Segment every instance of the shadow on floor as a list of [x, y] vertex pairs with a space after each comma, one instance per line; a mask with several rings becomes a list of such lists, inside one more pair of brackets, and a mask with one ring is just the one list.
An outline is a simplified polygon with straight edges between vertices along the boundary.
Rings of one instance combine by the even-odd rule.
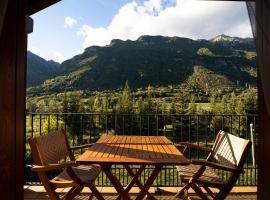
[[[27, 200], [48, 200], [49, 198], [46, 192], [42, 191], [36, 191], [29, 189], [25, 189], [24, 192], [24, 199]], [[257, 198], [256, 194], [252, 193], [242, 193], [240, 194], [231, 194], [228, 198], [227, 196], [226, 200], [256, 200]], [[155, 195], [156, 198], [160, 200], [171, 200], [176, 199], [172, 196], [175, 194], [165, 192], [160, 195]], [[75, 198], [75, 200], [88, 200], [90, 196], [90, 193], [86, 192], [84, 192]], [[115, 200], [117, 196], [117, 194], [103, 194], [105, 199], [108, 200]], [[136, 196], [135, 194], [131, 194], [131, 196], [134, 200]], [[200, 199], [195, 197], [195, 196], [191, 198], [195, 200], [199, 200]], [[61, 191], [60, 196], [63, 196], [64, 193], [63, 194]], [[92, 200], [96, 200], [96, 198], [92, 198]]]

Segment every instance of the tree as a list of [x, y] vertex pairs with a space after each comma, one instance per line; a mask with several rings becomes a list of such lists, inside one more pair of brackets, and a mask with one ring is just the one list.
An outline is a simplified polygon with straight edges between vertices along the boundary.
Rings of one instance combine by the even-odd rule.
[[161, 111], [163, 115], [167, 114], [167, 111], [166, 102], [164, 98], [163, 99], [161, 107]]
[[63, 121], [66, 121], [66, 123], [68, 126], [69, 132], [73, 135], [77, 137], [77, 141], [79, 145], [80, 144], [82, 143], [83, 135], [83, 130], [82, 126], [85, 124], [82, 124], [82, 117], [81, 115], [77, 115], [76, 113], [80, 113], [82, 110], [81, 100], [82, 96], [82, 92], [77, 91], [75, 92], [68, 92], [70, 93], [65, 92], [64, 95], [62, 103], [62, 111], [63, 113], [67, 113], [64, 117]]
[[48, 101], [45, 99], [40, 100], [37, 104], [37, 107], [36, 112], [43, 113], [48, 113], [49, 112], [48, 105]]
[[236, 108], [238, 104], [238, 99], [234, 92], [232, 92], [230, 96], [230, 99], [228, 105], [229, 109], [228, 109], [231, 115], [232, 114], [236, 114], [237, 112]]
[[139, 97], [137, 101], [136, 102], [137, 112], [138, 114], [142, 114], [143, 112], [143, 101], [142, 97]]
[[62, 112], [64, 113], [68, 113], [68, 98], [67, 93], [68, 92], [64, 91], [62, 102]]
[[134, 102], [132, 98], [131, 93], [128, 82], [127, 80], [126, 82], [121, 93], [118, 94], [115, 110], [116, 115], [114, 116], [113, 121], [115, 121], [115, 131], [118, 131], [123, 133], [127, 131], [132, 129], [132, 115], [134, 112]]
[[103, 104], [102, 100], [102, 96], [101, 98], [100, 93], [98, 93], [95, 98], [94, 100], [93, 111], [97, 113], [102, 113], [102, 107], [103, 109], [102, 104], [103, 106], [102, 102]]
[[37, 107], [36, 103], [32, 101], [28, 101], [26, 104], [26, 110], [31, 113], [32, 111], [32, 113], [36, 112]]
[[185, 90], [183, 89], [179, 91], [176, 98], [177, 103], [175, 103], [175, 106], [176, 114], [186, 114], [188, 110], [188, 99], [189, 93]]
[[257, 94], [255, 92], [249, 91], [247, 93], [243, 95], [243, 99], [244, 109], [245, 114], [257, 114], [257, 100], [258, 102]]
[[229, 101], [228, 102], [228, 97], [225, 93], [222, 97], [219, 107], [218, 111], [215, 112], [219, 112], [215, 114], [230, 114], [228, 109], [228, 105]]
[[169, 113], [172, 114], [176, 114], [177, 110], [176, 111], [176, 106], [175, 99], [173, 98], [171, 103]]
[[197, 54], [201, 56], [214, 56], [214, 54], [210, 49], [206, 48], [200, 48], [199, 50], [198, 48]]
[[50, 113], [56, 113], [60, 112], [60, 104], [57, 100], [55, 95], [54, 97], [49, 100], [48, 105], [48, 109]]
[[122, 92], [118, 97], [118, 101], [116, 107], [116, 109], [117, 113], [126, 114], [130, 114], [134, 113], [133, 103], [129, 86], [128, 81], [126, 81], [125, 85]]
[[188, 114], [195, 114], [197, 110], [197, 107], [195, 101], [195, 96], [192, 94], [190, 98], [190, 102], [188, 106]]
[[141, 113], [146, 114], [154, 114], [161, 113], [159, 108], [156, 102], [153, 101], [152, 87], [149, 85], [147, 89], [147, 95], [142, 104], [142, 106]]
[[212, 113], [216, 113], [218, 109], [217, 108], [217, 99], [218, 95], [216, 90], [212, 90], [211, 93], [209, 100], [210, 100], [210, 105], [211, 111]]

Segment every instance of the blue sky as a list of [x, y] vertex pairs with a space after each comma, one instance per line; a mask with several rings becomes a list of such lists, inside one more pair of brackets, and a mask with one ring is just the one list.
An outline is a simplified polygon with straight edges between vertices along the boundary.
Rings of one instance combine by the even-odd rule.
[[32, 16], [34, 20], [34, 32], [29, 35], [28, 45], [28, 49], [33, 52], [48, 60], [52, 59], [56, 61], [61, 62], [83, 52], [86, 47], [94, 45], [104, 46], [110, 43], [111, 39], [135, 40], [142, 35], [158, 35], [187, 37], [195, 39], [209, 39], [219, 34], [225, 34], [233, 36], [248, 37], [252, 36], [250, 25], [245, 5], [244, 3], [237, 2], [204, 1], [182, 0], [82, 0], [63, 0], [58, 3]]

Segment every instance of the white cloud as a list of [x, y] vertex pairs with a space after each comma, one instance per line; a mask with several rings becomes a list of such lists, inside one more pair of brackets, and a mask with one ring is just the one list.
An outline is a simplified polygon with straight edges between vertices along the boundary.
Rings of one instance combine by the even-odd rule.
[[84, 51], [84, 49], [80, 49], [76, 52], [79, 54], [82, 54]]
[[202, 38], [209, 39], [216, 35], [224, 33], [232, 36], [251, 37], [252, 35], [245, 4], [241, 2], [204, 1], [184, 0], [147, 0], [142, 3], [135, 1], [128, 3], [120, 8], [117, 13], [113, 18], [110, 24], [106, 27], [93, 27], [90, 25], [83, 25], [77, 33], [79, 35], [85, 37], [83, 48], [94, 45], [103, 46], [109, 44], [112, 39], [120, 39], [124, 40], [129, 39], [134, 40], [143, 35], [155, 35], [174, 36], [187, 37], [197, 39]]
[[29, 47], [28, 50], [37, 55], [41, 57], [46, 60], [49, 60], [50, 57], [47, 55], [37, 47]]
[[28, 50], [37, 55], [46, 60], [53, 60], [60, 63], [66, 60], [65, 56], [61, 53], [62, 52], [52, 50], [49, 54], [46, 54], [37, 47], [29, 47]]
[[70, 28], [75, 24], [77, 23], [77, 20], [71, 17], [67, 16], [66, 18], [65, 16], [64, 25], [65, 28], [71, 27]]
[[62, 63], [65, 59], [66, 61], [66, 59], [62, 53], [57, 51], [52, 51], [52, 55], [51, 59], [57, 62]]

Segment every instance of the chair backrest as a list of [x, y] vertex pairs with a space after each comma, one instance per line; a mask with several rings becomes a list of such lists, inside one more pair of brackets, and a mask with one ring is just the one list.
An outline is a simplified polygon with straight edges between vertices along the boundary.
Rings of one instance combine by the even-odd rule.
[[36, 164], [40, 165], [55, 164], [57, 163], [68, 156], [72, 160], [72, 156], [69, 147], [68, 141], [65, 133], [62, 129], [57, 131], [53, 132], [35, 138], [31, 138], [30, 137], [29, 142], [32, 152], [33, 158]]
[[217, 136], [210, 156], [218, 162], [225, 165], [230, 166], [241, 168], [243, 167], [246, 158], [249, 150], [251, 146], [251, 141], [246, 139], [241, 138], [225, 132], [220, 130]]
[[[213, 159], [220, 163], [224, 165], [235, 167], [239, 169], [243, 169], [244, 163], [248, 155], [251, 145], [252, 144], [250, 140], [244, 139], [225, 132], [220, 130], [216, 138], [214, 145], [210, 154], [208, 158], [209, 160]], [[236, 173], [231, 173], [225, 185], [224, 186], [215, 197], [214, 200], [224, 200], [231, 190], [240, 176], [240, 172], [234, 172]]]

